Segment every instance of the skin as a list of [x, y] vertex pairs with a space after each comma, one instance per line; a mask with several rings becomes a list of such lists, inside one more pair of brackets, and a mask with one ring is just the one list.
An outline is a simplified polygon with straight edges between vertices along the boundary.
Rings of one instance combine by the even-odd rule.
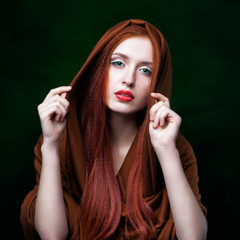
[[[111, 57], [111, 62], [109, 71], [107, 93], [106, 105], [112, 112], [119, 113], [126, 115], [126, 114], [135, 116], [136, 113], [146, 107], [148, 101], [150, 84], [151, 83], [152, 63], [152, 45], [149, 39], [145, 37], [132, 37], [120, 43], [115, 49]], [[134, 95], [134, 99], [129, 102], [122, 101], [117, 98], [114, 93], [120, 90], [124, 90], [129, 91]]]
[[66, 124], [66, 115], [68, 111], [69, 103], [65, 98], [67, 92], [71, 91], [71, 87], [60, 87], [50, 91], [43, 102], [43, 103], [38, 106], [38, 110], [40, 118], [44, 141], [41, 149], [42, 153], [42, 167], [36, 204], [35, 215], [35, 225], [41, 239], [66, 239], [68, 232], [68, 228], [63, 196], [62, 190], [59, 155], [59, 145], [62, 134]]
[[169, 100], [161, 94], [157, 93], [152, 93], [151, 96], [156, 99], [156, 104], [150, 109], [150, 120], [149, 131], [152, 144], [157, 155], [162, 169], [165, 181], [174, 222], [178, 239], [206, 239], [207, 229], [207, 224], [206, 219], [195, 197], [183, 171], [178, 151], [175, 144], [177, 135], [181, 122], [181, 118], [173, 111], [170, 108]]
[[[113, 52], [109, 72], [109, 83], [107, 89], [107, 93], [106, 104], [110, 111], [109, 115], [112, 132], [112, 141], [114, 153], [114, 165], [116, 174], [117, 174], [123, 162], [135, 136], [138, 130], [136, 118], [136, 113], [146, 107], [149, 96], [149, 90], [151, 82], [152, 60], [152, 45], [149, 39], [145, 37], [133, 37], [135, 38], [130, 38], [120, 43]], [[129, 102], [119, 100], [114, 93], [120, 90], [125, 90], [129, 91], [134, 95], [134, 99]]]
[[[142, 109], [147, 105], [151, 80], [151, 75], [146, 69], [151, 71], [152, 53], [152, 46], [150, 40], [145, 37], [135, 37], [126, 40], [119, 44], [113, 53], [109, 70], [109, 83], [107, 87], [107, 93], [106, 104], [109, 109], [114, 160], [115, 172], [118, 172], [138, 130], [136, 118], [136, 112]], [[150, 122], [149, 126], [149, 130], [151, 142], [159, 160], [163, 173], [176, 229], [178, 239], [206, 239], [207, 225], [206, 220], [190, 187], [183, 171], [177, 148], [175, 143], [181, 122], [181, 118], [170, 107], [169, 101], [166, 97], [159, 93], [151, 93], [151, 96], [155, 99], [155, 103], [152, 107], [149, 113]], [[64, 205], [61, 182], [59, 158], [59, 145], [63, 131], [66, 125], [66, 115], [68, 111], [69, 103], [65, 98], [67, 92], [71, 91], [71, 87], [64, 86], [51, 90], [41, 105], [38, 106], [44, 140], [42, 147], [42, 168], [36, 205], [35, 218], [35, 224], [38, 232], [42, 239], [66, 239], [68, 232], [68, 228]], [[135, 97], [133, 101], [128, 102], [119, 100], [114, 93], [121, 89], [131, 91]], [[125, 64], [118, 63], [123, 61]]]

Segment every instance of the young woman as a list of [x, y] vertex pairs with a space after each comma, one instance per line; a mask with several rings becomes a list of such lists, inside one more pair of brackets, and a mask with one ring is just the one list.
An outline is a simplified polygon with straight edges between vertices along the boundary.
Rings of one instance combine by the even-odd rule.
[[37, 184], [24, 200], [21, 210], [21, 222], [27, 239], [107, 239], [206, 239], [207, 226], [205, 216], [206, 210], [200, 201], [196, 160], [190, 145], [179, 132], [181, 118], [170, 108], [171, 80], [172, 75], [170, 55], [166, 41], [158, 29], [149, 23], [139, 20], [128, 20], [113, 27], [102, 37], [77, 75], [69, 86], [64, 86], [51, 90], [43, 102], [38, 108], [43, 133], [35, 148], [35, 166], [37, 173]]

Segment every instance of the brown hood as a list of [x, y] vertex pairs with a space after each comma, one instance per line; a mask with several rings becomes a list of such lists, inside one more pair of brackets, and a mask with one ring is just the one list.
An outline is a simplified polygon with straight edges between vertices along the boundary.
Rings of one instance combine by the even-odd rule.
[[[72, 159], [78, 159], [77, 163], [73, 160], [77, 165], [81, 162], [82, 169], [80, 170], [75, 165], [76, 177], [79, 183], [81, 182], [79, 190], [83, 188], [85, 181], [85, 172], [82, 171], [86, 167], [83, 154], [81, 132], [78, 121], [78, 114], [79, 102], [82, 99], [78, 97], [86, 95], [86, 87], [90, 76], [94, 70], [95, 63], [108, 43], [112, 40], [115, 35], [130, 25], [138, 25], [146, 29], [149, 37], [152, 42], [154, 51], [153, 62], [153, 71], [151, 83], [151, 91], [157, 92], [161, 93], [170, 99], [171, 95], [172, 79], [172, 71], [170, 54], [167, 42], [160, 31], [154, 25], [142, 20], [127, 20], [114, 26], [107, 31], [98, 42], [84, 64], [71, 83], [72, 89], [71, 93], [67, 97], [70, 102], [70, 106], [67, 124], [68, 145], [70, 149], [69, 153]], [[149, 96], [149, 103], [151, 107], [154, 104], [154, 100]], [[148, 136], [148, 128], [146, 128], [145, 136]], [[153, 168], [152, 176], [155, 176], [156, 172]], [[129, 174], [129, 169], [126, 169], [125, 175]], [[147, 154], [147, 149], [144, 153]], [[147, 137], [146, 138], [146, 144], [147, 142]]]
[[85, 83], [83, 82], [88, 80], [84, 77], [90, 75], [93, 68], [93, 64], [99, 56], [101, 52], [116, 34], [117, 33], [123, 30], [130, 25], [138, 25], [146, 29], [150, 39], [152, 41], [154, 52], [154, 69], [158, 70], [153, 72], [152, 81], [152, 85], [151, 90], [157, 92], [161, 93], [170, 99], [171, 98], [172, 78], [172, 72], [171, 59], [169, 50], [168, 45], [165, 39], [160, 31], [156, 27], [149, 23], [145, 21], [141, 20], [128, 20], [117, 24], [108, 30], [102, 37], [98, 42], [87, 59], [85, 63], [75, 77], [71, 83], [72, 89], [71, 95], [77, 94], [84, 90]]

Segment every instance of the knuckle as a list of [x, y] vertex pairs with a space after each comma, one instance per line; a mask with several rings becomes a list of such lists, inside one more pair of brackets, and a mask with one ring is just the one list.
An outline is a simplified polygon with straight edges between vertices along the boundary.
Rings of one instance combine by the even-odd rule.
[[166, 104], [162, 101], [159, 101], [158, 104], [160, 106], [162, 106]]
[[55, 103], [56, 106], [60, 107], [61, 104], [59, 100], [58, 99]]
[[154, 106], [152, 107], [151, 108], [149, 112], [151, 114], [155, 113], [154, 112]]
[[55, 106], [52, 106], [52, 111], [57, 111], [59, 109], [57, 105], [53, 105]]
[[53, 101], [59, 102], [57, 101], [61, 100], [59, 99], [59, 95], [55, 95], [52, 97]]
[[40, 111], [42, 106], [42, 104], [40, 104], [37, 106], [37, 110]]
[[166, 104], [163, 105], [164, 109], [169, 110], [170, 110], [169, 106]]
[[58, 94], [54, 97], [56, 97], [56, 99], [62, 100], [62, 97]]
[[50, 94], [53, 95], [55, 95], [57, 90], [58, 89], [54, 88], [50, 90]]
[[67, 108], [69, 107], [69, 103], [66, 99], [62, 99], [63, 105], [66, 109]]

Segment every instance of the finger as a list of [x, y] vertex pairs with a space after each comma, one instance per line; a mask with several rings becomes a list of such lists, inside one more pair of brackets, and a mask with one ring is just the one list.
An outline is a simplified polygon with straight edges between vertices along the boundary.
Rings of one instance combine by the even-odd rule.
[[155, 116], [153, 126], [154, 128], [158, 128], [159, 126], [162, 127], [165, 125], [166, 121], [165, 117], [166, 118], [167, 117], [169, 110], [169, 108], [164, 106], [165, 105], [161, 106]]
[[156, 128], [154, 129], [158, 128], [158, 127], [160, 123], [160, 118], [158, 112], [155, 116], [155, 117], [153, 121], [153, 128]]
[[39, 115], [41, 122], [44, 121], [46, 121], [47, 119], [47, 121], [55, 119], [56, 114], [57, 115], [60, 115], [61, 114], [61, 110], [57, 107], [59, 106], [48, 106], [48, 108], [42, 109], [39, 111]]
[[51, 90], [50, 91], [46, 97], [44, 101], [47, 100], [53, 96], [61, 94], [65, 92], [67, 92], [71, 91], [72, 87], [70, 86], [62, 86]]
[[157, 112], [158, 112], [160, 107], [165, 104], [161, 101], [159, 102], [158, 102], [152, 106], [149, 112], [150, 116], [150, 120], [153, 121], [154, 121], [155, 116]]
[[58, 102], [63, 105], [63, 107], [67, 110], [69, 106], [69, 103], [66, 99], [59, 95], [56, 95], [46, 100], [42, 103], [43, 106], [47, 106], [53, 104], [54, 102]]
[[65, 92], [60, 95], [60, 96], [65, 99], [67, 94], [66, 92]]
[[56, 95], [54, 96], [48, 100], [39, 105], [38, 110], [39, 110], [39, 114], [40, 116], [41, 112], [48, 111], [46, 110], [54, 108], [54, 106], [58, 106], [62, 111], [61, 115], [56, 112], [51, 114], [53, 115], [50, 116], [51, 119], [55, 114], [54, 119], [59, 122], [63, 122], [68, 111], [69, 106], [69, 102], [64, 98], [58, 95]]
[[64, 107], [60, 102], [54, 102], [45, 106], [42, 106], [39, 110], [39, 115], [41, 119], [49, 118], [47, 119], [50, 120], [53, 118], [54, 115], [54, 119], [59, 122], [59, 121], [63, 121], [67, 113], [67, 111]]
[[163, 127], [167, 124], [168, 120], [167, 119], [170, 111], [171, 110], [166, 108], [164, 109], [163, 109], [160, 115], [160, 125], [159, 123], [160, 127]]
[[60, 108], [60, 112], [58, 114], [56, 111], [55, 121], [59, 122], [63, 122], [67, 113], [67, 111], [63, 105], [59, 102], [57, 102], [55, 103], [58, 108], [59, 110]]
[[[69, 106], [69, 101], [64, 98], [66, 97], [62, 97], [62, 93], [61, 95], [58, 95], [54, 96], [55, 101], [60, 103], [60, 105], [61, 103], [63, 107], [67, 110]], [[66, 93], [63, 94], [66, 96]]]
[[153, 98], [159, 101], [161, 101], [168, 105], [170, 108], [170, 103], [168, 98], [163, 95], [159, 93], [156, 93], [152, 92], [151, 95]]

